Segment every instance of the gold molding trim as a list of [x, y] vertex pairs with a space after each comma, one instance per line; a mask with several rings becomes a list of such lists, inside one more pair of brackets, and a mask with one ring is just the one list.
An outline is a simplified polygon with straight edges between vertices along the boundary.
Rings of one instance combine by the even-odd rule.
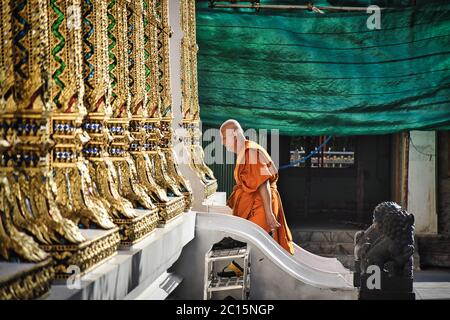
[[157, 205], [160, 209], [160, 217], [159, 224], [163, 225], [168, 223], [174, 218], [181, 214], [184, 210], [186, 205], [185, 204], [185, 199], [182, 195], [181, 197], [175, 197], [171, 198], [168, 202], [164, 203], [158, 203]]
[[53, 262], [51, 258], [49, 258], [39, 263], [37, 263], [30, 269], [16, 274], [11, 278], [0, 280], [0, 300], [24, 300], [40, 298], [46, 295], [50, 291], [51, 285], [55, 272], [53, 266]]
[[[114, 229], [108, 230], [104, 230], [101, 235], [88, 239], [88, 240], [76, 245], [70, 244], [66, 245], [62, 244], [52, 245], [41, 245], [41, 248], [48, 252], [52, 257], [55, 262], [55, 279], [66, 279], [71, 276], [71, 273], [67, 273], [68, 267], [73, 265], [80, 267], [80, 276], [85, 274], [100, 264], [104, 262], [116, 254], [120, 241], [119, 228], [115, 227]], [[86, 229], [81, 229], [81, 232], [85, 235], [87, 231]]]
[[159, 209], [157, 208], [151, 210], [141, 210], [145, 212], [132, 219], [114, 219], [114, 223], [118, 225], [121, 239], [120, 247], [124, 247], [132, 245], [140, 241], [148, 235], [154, 231], [157, 226], [159, 220], [158, 213]]

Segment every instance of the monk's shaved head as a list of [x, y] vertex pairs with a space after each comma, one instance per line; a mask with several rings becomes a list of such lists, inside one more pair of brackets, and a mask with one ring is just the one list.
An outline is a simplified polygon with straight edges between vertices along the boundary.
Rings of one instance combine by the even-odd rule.
[[223, 144], [228, 151], [236, 152], [238, 147], [242, 145], [245, 138], [244, 132], [239, 122], [233, 119], [229, 119], [222, 124], [220, 128], [220, 132]]
[[244, 132], [239, 122], [233, 119], [228, 119], [221, 125], [220, 130], [220, 131], [223, 136], [227, 129], [229, 129], [237, 131], [243, 135], [244, 135]]

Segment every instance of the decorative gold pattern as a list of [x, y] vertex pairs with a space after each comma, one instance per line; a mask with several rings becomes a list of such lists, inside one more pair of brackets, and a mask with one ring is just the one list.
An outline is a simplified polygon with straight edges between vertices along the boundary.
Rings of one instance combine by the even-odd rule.
[[[6, 283], [0, 283], [0, 299], [36, 298], [49, 290], [51, 278], [68, 278], [67, 269], [70, 265], [79, 265], [83, 274], [115, 254], [119, 245], [132, 245], [153, 231], [158, 223], [166, 223], [192, 207], [192, 188], [178, 169], [172, 143], [172, 116], [169, 58], [169, 40], [171, 32], [168, 20], [168, 0], [4, 0], [0, 6], [1, 41], [0, 62], [0, 150], [2, 155], [0, 165], [0, 257], [6, 260], [17, 258], [25, 261], [40, 262], [32, 272], [18, 275]], [[195, 120], [197, 102], [195, 57], [191, 51], [196, 37], [188, 37], [183, 69], [190, 73], [184, 93], [188, 98], [182, 107], [189, 107], [189, 121]], [[192, 1], [185, 7], [183, 16], [191, 22], [185, 33], [194, 33]], [[207, 169], [201, 168], [206, 177], [213, 177]]]
[[92, 223], [101, 228], [110, 229], [115, 227], [108, 214], [108, 204], [103, 201], [95, 191], [85, 162], [81, 155], [84, 142], [83, 132], [80, 127], [83, 118], [87, 112], [83, 104], [84, 88], [82, 73], [81, 26], [81, 11], [80, 0], [65, 1], [61, 0], [51, 0], [49, 5], [50, 17], [49, 29], [50, 39], [50, 72], [52, 76], [52, 83], [50, 87], [51, 101], [54, 104], [51, 125], [52, 138], [55, 143], [51, 159], [53, 174], [55, 178], [56, 200], [58, 206], [66, 217], [79, 224], [89, 227]]
[[158, 90], [160, 95], [161, 103], [161, 117], [171, 117], [171, 98], [170, 77], [169, 54], [169, 39], [172, 33], [168, 20], [169, 15], [168, 0], [155, 0], [155, 12], [157, 23], [157, 34], [158, 50], [159, 86]]
[[53, 144], [50, 138], [50, 131], [49, 118], [51, 107], [49, 100], [49, 84], [48, 72], [50, 64], [45, 54], [49, 48], [48, 25], [48, 7], [46, 1], [36, 0], [12, 3], [13, 18], [13, 57], [15, 82], [12, 88], [14, 94], [15, 112], [1, 114], [3, 138], [11, 145], [3, 153], [3, 160], [1, 166], [1, 170], [6, 176], [11, 192], [10, 203], [17, 203], [12, 208], [12, 220], [15, 226], [33, 235], [41, 244], [66, 241], [70, 243], [78, 243], [84, 240], [75, 224], [63, 217], [56, 204], [52, 185], [53, 179], [49, 172], [49, 151]]
[[16, 274], [10, 278], [6, 279], [0, 281], [0, 300], [12, 300], [35, 299], [44, 296], [50, 289], [52, 280], [54, 279], [55, 272], [53, 266], [53, 260], [49, 258], [24, 271]]
[[[140, 181], [145, 187], [160, 210], [160, 216], [161, 222], [167, 222], [169, 218], [180, 214], [186, 207], [184, 195], [180, 191], [177, 183], [167, 165], [164, 154], [161, 150], [161, 141], [162, 114], [166, 115], [166, 125], [171, 126], [171, 101], [169, 67], [169, 39], [171, 31], [168, 22], [168, 0], [143, 1], [144, 17], [144, 40], [143, 44], [144, 62], [144, 78], [145, 90], [147, 97], [144, 109], [140, 112], [133, 111], [134, 127], [133, 134], [135, 141], [130, 148], [137, 167], [142, 173], [139, 177]], [[189, 190], [185, 190], [189, 199], [193, 195]]]
[[128, 47], [127, 26], [127, 19], [126, 0], [113, 0], [108, 2], [108, 19], [109, 23], [108, 28], [108, 32], [109, 44], [108, 48], [109, 58], [109, 65], [108, 69], [111, 87], [111, 105], [113, 113], [113, 118], [128, 118], [130, 98], [128, 67], [128, 57], [126, 48]]
[[185, 205], [184, 198], [182, 197], [171, 198], [168, 202], [157, 204], [160, 209], [160, 219], [159, 224], [164, 224], [162, 225], [169, 223], [172, 219], [176, 217], [185, 209]]
[[137, 217], [133, 219], [115, 219], [114, 222], [120, 227], [121, 245], [122, 247], [131, 245], [139, 241], [143, 238], [148, 235], [157, 227], [158, 221], [158, 208], [151, 210], [141, 210], [142, 214]]
[[[113, 103], [118, 113], [124, 104], [129, 103], [126, 84], [127, 76], [119, 72], [120, 68], [110, 66], [109, 56], [117, 52], [119, 63], [126, 63], [124, 48], [126, 39], [124, 34], [117, 32], [117, 37], [122, 48], [116, 48], [112, 42], [108, 52], [108, 35], [114, 36], [116, 29], [110, 29], [108, 25], [108, 15], [117, 13], [119, 24], [123, 31], [126, 22], [124, 14], [124, 1], [120, 1], [114, 6], [112, 1], [95, 1], [87, 0], [82, 3], [83, 29], [83, 74], [85, 89], [84, 101], [88, 111], [83, 123], [84, 132], [89, 138], [83, 149], [83, 153], [89, 161], [88, 166], [90, 175], [92, 176], [94, 192], [98, 192], [103, 202], [108, 202], [110, 215], [114, 218], [135, 218], [132, 203], [119, 194], [119, 183], [115, 167], [108, 155], [123, 152], [123, 148], [114, 146], [120, 142], [120, 137], [114, 137], [110, 134], [119, 130], [123, 130], [122, 121], [108, 121], [113, 114], [113, 110], [110, 104], [111, 94], [110, 75], [117, 78], [118, 83], [113, 89]], [[127, 69], [122, 65], [122, 70]]]
[[109, 4], [110, 27], [109, 31], [111, 43], [109, 47], [110, 66], [111, 86], [117, 84], [113, 93], [113, 99], [122, 96], [119, 103], [113, 104], [113, 117], [108, 120], [109, 135], [113, 138], [108, 149], [109, 155], [117, 172], [119, 194], [130, 202], [135, 208], [142, 207], [153, 211], [156, 207], [152, 202], [145, 187], [140, 185], [135, 164], [128, 151], [133, 140], [129, 131], [130, 115], [130, 108], [138, 115], [145, 105], [144, 78], [143, 70], [144, 66], [143, 43], [143, 12], [141, 0], [125, 1], [111, 0]]
[[114, 162], [116, 166], [119, 177], [119, 182], [121, 195], [122, 195], [128, 199], [133, 203], [134, 207], [142, 207], [148, 209], [154, 209], [155, 207], [150, 198], [147, 192], [143, 186], [139, 184], [138, 180], [137, 171], [133, 160], [128, 156], [122, 161], [118, 161]]
[[[102, 263], [116, 254], [120, 242], [120, 238], [117, 226], [116, 228], [109, 230], [105, 230], [102, 235], [94, 237], [77, 245], [47, 245], [41, 246], [48, 252], [49, 252], [55, 262], [54, 268], [56, 273], [56, 279], [66, 279], [73, 273], [69, 273], [67, 269], [70, 266], [74, 265], [80, 267], [80, 277], [86, 273], [101, 263]], [[82, 230], [83, 234], [87, 232], [87, 230]]]
[[12, 25], [12, 9], [10, 0], [3, 0], [0, 5], [0, 42], [1, 46], [0, 57], [0, 114], [7, 113], [11, 113], [15, 111], [15, 103], [13, 97], [14, 82], [13, 57]]
[[171, 105], [170, 71], [169, 68], [169, 52], [168, 42], [172, 32], [168, 23], [168, 0], [156, 0], [156, 10], [158, 33], [158, 47], [160, 83], [159, 89], [161, 102], [161, 117], [159, 127], [155, 128], [154, 138], [158, 146], [153, 155], [153, 163], [156, 168], [156, 172], [161, 172], [155, 176], [157, 182], [168, 190], [175, 196], [184, 196], [185, 208], [186, 212], [191, 208], [192, 200], [192, 191], [190, 185], [178, 170], [177, 165], [173, 160], [173, 145], [172, 141], [173, 137], [173, 129], [171, 128], [173, 119]]
[[189, 152], [190, 162], [191, 167], [201, 180], [205, 186], [205, 192], [204, 197], [207, 198], [217, 191], [217, 181], [211, 169], [205, 164], [203, 148], [200, 146], [201, 131], [199, 127], [199, 113], [200, 109], [198, 97], [197, 62], [197, 58], [198, 46], [196, 42], [195, 0], [181, 0], [181, 18], [182, 28], [184, 35], [182, 41], [181, 53], [182, 65], [182, 112], [183, 116], [182, 125], [188, 134], [184, 141], [186, 147]]
[[89, 168], [92, 175], [96, 177], [97, 181], [96, 184], [96, 188], [101, 196], [105, 200], [110, 204], [109, 211], [112, 217], [115, 219], [127, 218], [132, 219], [136, 217], [134, 212], [132, 203], [120, 195], [118, 191], [118, 187], [119, 181], [117, 172], [112, 161], [106, 158], [104, 159], [92, 160], [89, 164]]
[[0, 181], [0, 256], [4, 258], [2, 259], [9, 260], [13, 252], [23, 259], [32, 262], [37, 262], [45, 260], [48, 256], [31, 237], [24, 233], [19, 231], [12, 221], [12, 216], [15, 212], [19, 212], [14, 207], [16, 204], [13, 197], [6, 177], [2, 177]]

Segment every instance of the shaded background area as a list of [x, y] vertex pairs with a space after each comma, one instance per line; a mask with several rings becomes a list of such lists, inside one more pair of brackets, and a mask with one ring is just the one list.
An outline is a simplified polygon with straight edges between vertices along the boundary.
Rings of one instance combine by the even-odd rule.
[[[367, 29], [367, 20], [370, 15], [364, 12], [327, 12], [323, 15], [307, 11], [262, 10], [258, 12], [252, 9], [210, 9], [207, 1], [197, 1], [197, 24], [199, 95], [203, 128], [217, 128], [226, 119], [235, 118], [247, 129], [276, 129], [280, 131], [279, 165], [283, 165], [308, 154], [329, 135], [333, 135], [331, 142], [325, 146], [323, 154], [300, 166], [281, 170], [278, 184], [289, 223], [293, 226], [329, 224], [336, 225], [340, 222], [369, 223], [374, 205], [392, 198], [395, 175], [395, 159], [398, 155], [398, 141], [400, 132], [416, 129], [448, 130], [450, 126], [450, 3], [446, 1], [359, 1], [314, 1], [316, 5], [366, 6], [373, 4], [398, 8], [381, 12], [381, 30]], [[209, 164], [218, 179], [219, 190], [230, 194], [234, 184], [233, 175], [234, 164]], [[305, 4], [310, 1], [261, 1], [262, 4]], [[336, 158], [348, 158], [350, 165], [338, 160], [336, 166], [328, 164]]]

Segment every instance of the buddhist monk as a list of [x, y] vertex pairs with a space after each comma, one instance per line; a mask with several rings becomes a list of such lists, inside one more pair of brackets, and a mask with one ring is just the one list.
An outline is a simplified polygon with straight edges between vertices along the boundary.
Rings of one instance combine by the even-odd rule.
[[233, 210], [233, 215], [249, 220], [257, 224], [267, 232], [287, 251], [292, 255], [294, 252], [291, 233], [287, 225], [279, 192], [277, 189], [278, 172], [271, 158], [265, 149], [255, 142], [245, 138], [244, 132], [237, 120], [229, 119], [223, 123], [220, 129], [222, 142], [226, 149], [237, 154], [237, 160], [234, 172], [234, 177], [236, 184], [231, 195], [227, 201], [227, 205]]

